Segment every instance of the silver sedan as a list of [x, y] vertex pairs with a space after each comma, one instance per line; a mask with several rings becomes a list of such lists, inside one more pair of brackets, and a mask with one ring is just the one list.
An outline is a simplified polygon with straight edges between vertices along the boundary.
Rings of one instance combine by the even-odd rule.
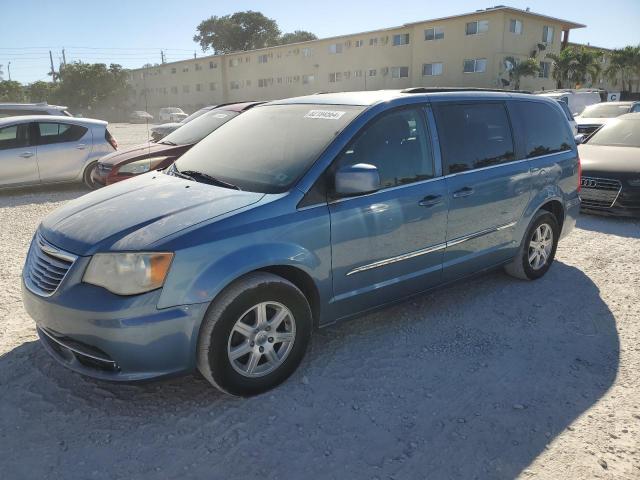
[[90, 188], [95, 188], [91, 175], [97, 164], [99, 158], [114, 151], [117, 147], [117, 143], [107, 128], [107, 122], [99, 120], [58, 116], [37, 116], [8, 117], [0, 119], [0, 188], [25, 186], [54, 183], [83, 182]]

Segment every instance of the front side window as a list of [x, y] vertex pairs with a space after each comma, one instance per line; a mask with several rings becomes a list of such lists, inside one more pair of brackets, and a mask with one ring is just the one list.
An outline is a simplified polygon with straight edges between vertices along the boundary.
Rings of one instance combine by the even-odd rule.
[[87, 128], [77, 125], [57, 123], [38, 123], [39, 137], [39, 145], [58, 143], [71, 142], [76, 141], [83, 137], [88, 130]]
[[515, 157], [510, 124], [505, 107], [502, 103], [475, 104], [441, 104], [434, 107], [444, 164], [445, 174], [452, 174], [512, 161]]
[[21, 125], [16, 125], [0, 128], [0, 150], [4, 150], [16, 148], [22, 148], [29, 145], [29, 124], [19, 124]]
[[409, 44], [409, 34], [397, 34], [393, 36], [393, 44], [394, 46], [405, 45]]
[[364, 108], [360, 106], [337, 105], [286, 104], [255, 107], [223, 125], [198, 143], [175, 163], [177, 171], [196, 171], [237, 186], [242, 190], [267, 193], [277, 193], [287, 191], [312, 164], [334, 139]]
[[557, 107], [538, 102], [518, 101], [511, 104], [520, 119], [526, 139], [525, 144], [525, 157], [529, 158], [570, 150], [573, 143], [572, 135], [567, 123], [566, 116], [561, 113]]
[[348, 165], [363, 163], [376, 166], [380, 176], [381, 187], [393, 187], [432, 178], [434, 174], [433, 158], [431, 148], [431, 144], [421, 110], [415, 108], [398, 110], [383, 114], [363, 128], [352, 143], [345, 149], [338, 159], [338, 168]]

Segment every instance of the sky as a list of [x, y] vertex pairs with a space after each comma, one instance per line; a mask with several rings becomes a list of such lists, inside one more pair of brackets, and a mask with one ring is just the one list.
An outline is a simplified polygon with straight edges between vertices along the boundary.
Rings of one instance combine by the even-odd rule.
[[374, 0], [300, 0], [294, 1], [198, 0], [113, 0], [107, 1], [87, 0], [0, 0], [0, 64], [7, 80], [9, 61], [12, 80], [28, 83], [38, 80], [48, 80], [50, 49], [56, 69], [62, 58], [63, 47], [67, 62], [81, 60], [87, 62], [118, 63], [127, 68], [135, 68], [147, 63], [160, 63], [160, 50], [165, 50], [167, 62], [205, 55], [193, 39], [198, 23], [214, 15], [219, 16], [245, 10], [259, 11], [276, 20], [282, 31], [307, 30], [321, 38], [401, 25], [405, 23], [465, 13], [500, 4], [523, 9], [529, 7], [534, 12], [586, 24], [587, 28], [572, 30], [570, 41], [611, 48], [640, 44], [640, 0], [531, 0], [489, 1], [449, 0], [445, 2], [405, 2]]

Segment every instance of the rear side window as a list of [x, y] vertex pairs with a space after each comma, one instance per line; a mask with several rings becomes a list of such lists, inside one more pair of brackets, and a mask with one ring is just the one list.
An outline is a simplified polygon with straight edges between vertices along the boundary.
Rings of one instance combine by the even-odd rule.
[[566, 118], [557, 107], [540, 102], [514, 101], [511, 105], [518, 116], [522, 125], [525, 138], [525, 158], [531, 158], [543, 155], [555, 153], [567, 150], [571, 150], [573, 142], [570, 130], [568, 127]]
[[77, 141], [85, 135], [88, 129], [79, 125], [75, 125], [59, 123], [43, 123], [38, 123], [38, 127], [40, 139], [39, 144], [42, 145], [48, 144], [70, 142]]
[[442, 104], [434, 106], [434, 110], [443, 158], [445, 174], [451, 174], [499, 164], [511, 161], [515, 159], [514, 147], [509, 119], [503, 103], [475, 103], [473, 104]]
[[22, 148], [29, 145], [29, 138], [28, 133], [29, 131], [28, 124], [21, 124], [2, 128], [0, 128], [0, 150], [4, 150], [16, 148]]
[[377, 167], [380, 177], [380, 183], [383, 188], [407, 184], [431, 178], [434, 176], [433, 160], [427, 131], [421, 110], [415, 108], [398, 110], [383, 114], [366, 126], [353, 142], [347, 147], [338, 160], [339, 167], [361, 163], [371, 164]]

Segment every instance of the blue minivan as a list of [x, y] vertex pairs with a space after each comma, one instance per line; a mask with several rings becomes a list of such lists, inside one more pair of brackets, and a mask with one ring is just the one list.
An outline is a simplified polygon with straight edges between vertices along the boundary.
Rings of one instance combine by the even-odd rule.
[[300, 364], [314, 329], [499, 266], [516, 277], [531, 280], [541, 277], [551, 267], [558, 241], [574, 227], [579, 208], [579, 156], [570, 127], [558, 103], [540, 96], [472, 90], [449, 91], [415, 88], [409, 90], [320, 94], [271, 102], [252, 109], [216, 130], [164, 171], [152, 172], [86, 195], [59, 208], [43, 220], [32, 241], [23, 272], [23, 298], [26, 309], [35, 320], [42, 345], [57, 361], [78, 372], [105, 380], [140, 380], [199, 370], [214, 386], [234, 395], [256, 395], [284, 381]]

